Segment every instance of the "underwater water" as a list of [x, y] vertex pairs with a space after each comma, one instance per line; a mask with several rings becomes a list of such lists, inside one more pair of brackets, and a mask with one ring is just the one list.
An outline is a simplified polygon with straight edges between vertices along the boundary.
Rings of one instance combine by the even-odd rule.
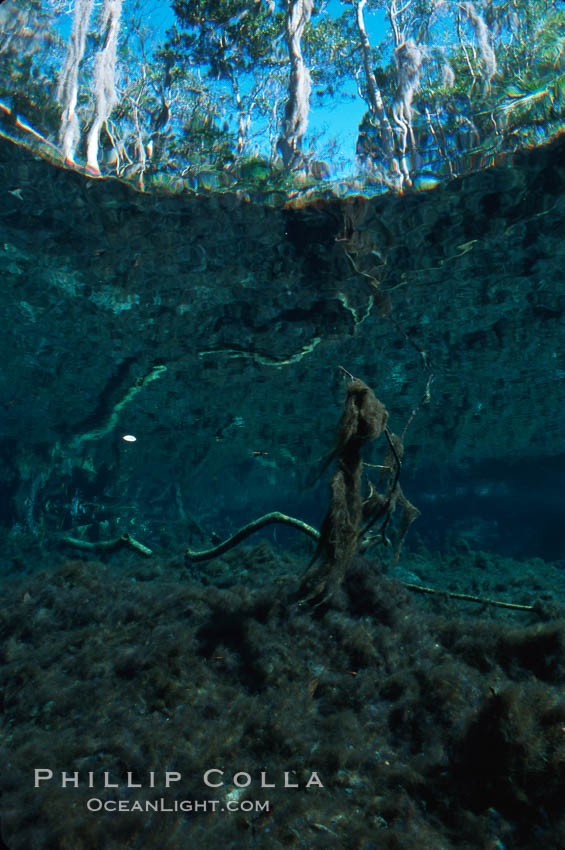
[[[0, 611], [0, 849], [69, 850], [345, 848], [349, 850], [560, 850], [565, 847], [565, 536], [563, 486], [565, 474], [565, 142], [562, 125], [563, 10], [560, 3], [536, 3], [537, 22], [503, 15], [503, 4], [440, 4], [432, 15], [413, 5], [278, 3], [139, 4], [0, 2], [0, 572], [2, 584]], [[309, 125], [293, 83], [310, 68]], [[439, 84], [447, 62], [456, 76]], [[359, 41], [352, 60], [346, 39]]]

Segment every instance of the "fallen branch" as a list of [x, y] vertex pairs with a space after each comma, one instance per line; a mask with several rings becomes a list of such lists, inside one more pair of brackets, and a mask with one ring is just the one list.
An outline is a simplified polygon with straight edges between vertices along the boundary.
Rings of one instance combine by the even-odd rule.
[[94, 552], [106, 552], [115, 550], [123, 547], [131, 549], [149, 558], [153, 553], [152, 550], [133, 538], [127, 532], [119, 537], [109, 540], [99, 541], [93, 542], [67, 536], [59, 538], [61, 543], [81, 549]]
[[197, 551], [187, 549], [185, 552], [185, 559], [195, 562], [208, 560], [222, 554], [252, 534], [269, 524], [276, 523], [288, 525], [302, 531], [313, 539], [318, 542], [320, 536], [318, 531], [301, 520], [288, 516], [279, 512], [272, 512], [261, 517], [247, 524], [232, 536], [217, 546], [207, 550]]
[[406, 582], [401, 582], [407, 589], [422, 593], [444, 596], [453, 599], [458, 599], [471, 602], [516, 610], [529, 611], [533, 611], [537, 610], [537, 605], [524, 605], [485, 598], [467, 594], [454, 592]]
[[[272, 512], [248, 524], [242, 528], [231, 537], [211, 549], [198, 551], [187, 549], [184, 554], [187, 561], [195, 562], [209, 560], [219, 556], [235, 546], [244, 539], [269, 524], [280, 523], [288, 525], [304, 532], [315, 541], [319, 541], [320, 535], [318, 531], [299, 519], [277, 512]], [[525, 611], [536, 611], [538, 606], [506, 602], [453, 591], [400, 581], [403, 586], [412, 591], [427, 594], [443, 596], [443, 597], [509, 609]], [[359, 547], [362, 552], [371, 542], [362, 540]]]

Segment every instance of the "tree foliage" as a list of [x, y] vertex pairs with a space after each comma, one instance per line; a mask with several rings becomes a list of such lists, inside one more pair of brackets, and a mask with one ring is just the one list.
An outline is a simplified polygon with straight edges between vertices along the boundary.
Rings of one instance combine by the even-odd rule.
[[[488, 162], [495, 154], [540, 141], [558, 130], [563, 120], [565, 85], [565, 4], [560, 0], [331, 0], [173, 0], [164, 30], [156, 36], [151, 19], [165, 5], [154, 0], [124, 0], [114, 68], [101, 69], [105, 38], [99, 11], [114, 0], [107, 0], [94, 11], [76, 76], [77, 157], [87, 159], [87, 139], [91, 157], [103, 170], [141, 179], [163, 174], [199, 189], [204, 172], [209, 185], [217, 187], [247, 186], [309, 189], [346, 166], [351, 181], [377, 189], [422, 187]], [[55, 96], [69, 53], [57, 21], [68, 21], [72, 7], [62, 0], [30, 0], [24, 7], [10, 0], [0, 6], [0, 98], [5, 122], [21, 111], [51, 143], [57, 143], [73, 97], [72, 86], [58, 104]], [[100, 84], [96, 90], [95, 73], [110, 93], [109, 114], [100, 109]], [[337, 136], [355, 139], [348, 154], [339, 148]]]

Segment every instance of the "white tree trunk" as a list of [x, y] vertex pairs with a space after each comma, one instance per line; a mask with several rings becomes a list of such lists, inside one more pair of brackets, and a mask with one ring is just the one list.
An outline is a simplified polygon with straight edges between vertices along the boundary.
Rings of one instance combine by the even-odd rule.
[[94, 70], [95, 115], [87, 139], [87, 167], [93, 174], [99, 174], [98, 161], [98, 149], [100, 132], [104, 123], [109, 116], [117, 101], [115, 89], [115, 74], [117, 43], [117, 39], [120, 23], [122, 0], [105, 0], [103, 11], [102, 26], [105, 33], [104, 46], [95, 56]]
[[301, 41], [304, 29], [311, 16], [314, 0], [287, 0], [287, 9], [285, 23], [285, 35], [288, 48], [291, 66], [289, 80], [288, 93], [282, 130], [278, 145], [286, 168], [293, 167], [300, 159], [300, 151], [303, 137], [307, 129], [311, 83], [309, 71], [304, 62], [301, 50]]
[[80, 127], [76, 109], [78, 93], [78, 77], [79, 67], [84, 54], [87, 31], [92, 11], [94, 0], [76, 0], [74, 11], [72, 28], [64, 67], [59, 80], [57, 91], [57, 98], [63, 109], [60, 131], [59, 133], [65, 162], [74, 163], [74, 156], [77, 144], [80, 137]]

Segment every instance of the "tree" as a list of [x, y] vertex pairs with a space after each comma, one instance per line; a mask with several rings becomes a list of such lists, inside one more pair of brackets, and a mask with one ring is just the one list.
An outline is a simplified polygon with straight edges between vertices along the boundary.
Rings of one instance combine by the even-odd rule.
[[306, 131], [308, 120], [311, 80], [310, 72], [304, 61], [301, 44], [305, 28], [309, 22], [312, 14], [313, 0], [287, 0], [285, 19], [285, 35], [290, 61], [290, 68], [287, 99], [281, 133], [278, 143], [286, 169], [296, 164], [299, 160], [303, 137]]
[[273, 72], [277, 73], [281, 65], [278, 50], [282, 15], [275, 12], [273, 4], [243, 0], [176, 0], [173, 6], [177, 19], [176, 27], [171, 31], [165, 48], [171, 68], [179, 81], [192, 74], [201, 74], [215, 86], [217, 102], [224, 102], [226, 119], [231, 111], [237, 115], [237, 139], [234, 154], [240, 158], [246, 151], [254, 111], [265, 114], [266, 106], [261, 94], [269, 84]]
[[[400, 189], [419, 182], [419, 175], [432, 169], [438, 178], [462, 172], [476, 165], [474, 151], [481, 149], [490, 152], [503, 148], [508, 139], [502, 119], [542, 104], [554, 112], [563, 86], [559, 70], [564, 43], [557, 13], [551, 0], [536, 0], [532, 5], [521, 0], [478, 1], [454, 0], [342, 0], [356, 26], [357, 44], [350, 53], [351, 72], [358, 81], [358, 91], [368, 107], [360, 126], [357, 147], [358, 159], [371, 180]], [[385, 37], [376, 47], [371, 46], [365, 23], [365, 11], [384, 11], [389, 27]], [[552, 68], [545, 60], [551, 56]], [[540, 46], [546, 42], [548, 53]]]
[[[234, 156], [236, 163], [246, 156], [267, 156], [273, 161], [279, 151], [286, 170], [308, 166], [310, 158], [301, 146], [307, 127], [312, 86], [317, 86], [314, 94], [317, 104], [326, 99], [328, 87], [335, 94], [339, 77], [346, 73], [341, 56], [344, 40], [339, 23], [323, 12], [313, 16], [313, 0], [283, 0], [280, 8], [263, 0], [223, 0], [219, 3], [212, 0], [179, 0], [174, 5], [178, 23], [170, 33], [166, 47], [176, 73], [181, 76], [191, 72], [201, 75], [202, 82], [215, 90], [215, 99], [230, 128], [236, 122]], [[254, 135], [254, 121], [256, 130], [263, 138], [252, 151], [250, 143]], [[334, 73], [341, 62], [340, 75]], [[269, 145], [264, 144], [268, 133]]]
[[[330, 134], [342, 131], [336, 108], [342, 99], [361, 99], [365, 112], [357, 127], [356, 163], [349, 154], [349, 176], [376, 189], [404, 189], [434, 182], [480, 166], [486, 156], [540, 141], [558, 128], [563, 116], [565, 35], [564, 4], [559, 0], [341, 0], [343, 13], [337, 17], [329, 12], [326, 0], [173, 0], [175, 22], [160, 45], [148, 19], [165, 6], [158, 0], [74, 0], [71, 34], [65, 50], [56, 20], [70, 14], [67, 0], [5, 0], [0, 6], [0, 55], [7, 72], [0, 79], [2, 114], [16, 132], [38, 143], [58, 139], [64, 159], [73, 164], [83, 159], [92, 174], [113, 170], [123, 176], [157, 174], [198, 184], [198, 172], [207, 172], [210, 185], [256, 184], [307, 189], [330, 171], [320, 158], [317, 117], [323, 109]], [[378, 38], [370, 26], [373, 11], [385, 22], [386, 31]], [[40, 131], [25, 127], [13, 117], [19, 110]], [[326, 136], [329, 153], [341, 158], [335, 142]]]
[[57, 71], [56, 58], [60, 40], [51, 25], [51, 19], [40, 0], [29, 0], [24, 5], [11, 0], [4, 0], [0, 7], [0, 97], [9, 107], [13, 121], [19, 115], [48, 134], [53, 132], [57, 123], [58, 111], [52, 97], [52, 93]]

